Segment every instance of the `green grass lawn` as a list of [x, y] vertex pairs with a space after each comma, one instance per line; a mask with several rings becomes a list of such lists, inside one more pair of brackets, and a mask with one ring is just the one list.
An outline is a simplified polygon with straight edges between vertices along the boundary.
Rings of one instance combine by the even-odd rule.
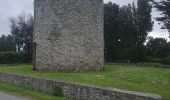
[[27, 100], [67, 100], [63, 97], [58, 97], [48, 94], [38, 91], [33, 90], [31, 89], [20, 87], [18, 87], [14, 85], [8, 84], [1, 82], [0, 83], [0, 91], [3, 92], [7, 93], [8, 94], [15, 95], [25, 98], [27, 98]]
[[23, 75], [27, 75], [44, 78], [53, 79], [63, 80], [80, 83], [85, 83], [99, 86], [103, 87], [107, 87], [124, 89], [138, 91], [150, 93], [158, 94], [163, 96], [164, 100], [170, 100], [170, 69], [160, 68], [143, 67], [119, 65], [105, 65], [105, 70], [100, 72], [79, 73], [48, 73], [38, 72], [32, 71], [32, 67], [28, 65], [23, 65], [18, 66], [8, 66], [0, 67], [0, 72], [5, 72], [19, 74]]

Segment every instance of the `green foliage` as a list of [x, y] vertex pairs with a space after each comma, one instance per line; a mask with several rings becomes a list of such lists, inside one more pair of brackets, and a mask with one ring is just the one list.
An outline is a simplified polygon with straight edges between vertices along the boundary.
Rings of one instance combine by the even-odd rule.
[[19, 63], [26, 63], [31, 62], [32, 58], [32, 52], [33, 30], [33, 16], [31, 15], [27, 15], [24, 13], [21, 14], [17, 16], [19, 17], [15, 18], [11, 18], [10, 20], [10, 24], [11, 32], [12, 35], [7, 35], [9, 36], [2, 35], [0, 38], [0, 64], [4, 64]]
[[157, 10], [161, 12], [161, 17], [158, 17], [157, 20], [158, 21], [162, 22], [163, 24], [162, 28], [164, 29], [168, 29], [170, 33], [170, 9], [169, 11], [170, 7], [170, 3], [169, 0], [163, 0], [154, 2], [156, 1], [154, 0], [153, 0], [156, 8], [157, 8]]
[[132, 21], [134, 22], [136, 27], [135, 28], [136, 32], [134, 32], [134, 44], [133, 44], [135, 47], [137, 54], [136, 61], [143, 61], [145, 57], [146, 53], [145, 55], [145, 48], [144, 43], [146, 40], [146, 38], [149, 32], [152, 31], [153, 22], [152, 19], [151, 15], [152, 7], [150, 3], [150, 0], [137, 0], [137, 7], [135, 7], [134, 3], [132, 9], [132, 10], [134, 18]]
[[[119, 17], [119, 33], [122, 52], [121, 50], [123, 59], [128, 60], [131, 62], [138, 62], [143, 60], [145, 56], [145, 48], [144, 43], [146, 36], [139, 32], [140, 31], [139, 27], [141, 27], [138, 21], [142, 19], [138, 18], [138, 17], [142, 15], [138, 15], [138, 9], [140, 8], [133, 6], [135, 5], [130, 5], [126, 6], [122, 6], [124, 7], [120, 8]], [[144, 33], [147, 34], [147, 32]], [[140, 40], [139, 38], [140, 36]]]
[[162, 53], [166, 53], [170, 52], [170, 50], [168, 51], [169, 50], [162, 52], [161, 52], [163, 48], [167, 48], [166, 43], [167, 45], [167, 40], [163, 38], [155, 38], [155, 39], [152, 37], [148, 37], [148, 41], [146, 45], [147, 49], [147, 56], [154, 57], [161, 57], [161, 56], [165, 57], [168, 55], [166, 54], [160, 54]]
[[14, 73], [17, 74], [22, 75], [26, 75], [43, 78], [58, 80], [62, 80], [74, 82], [78, 83], [82, 83], [94, 85], [103, 87], [107, 87], [125, 89], [144, 92], [157, 94], [162, 95], [164, 100], [170, 100], [170, 69], [168, 68], [158, 68], [137, 66], [132, 65], [128, 65], [124, 64], [126, 65], [105, 65], [105, 70], [103, 71], [96, 72], [76, 73], [53, 73], [47, 72], [47, 73], [32, 71], [32, 66], [24, 65], [16, 66], [0, 67], [0, 72]]
[[28, 88], [20, 87], [18, 87], [14, 85], [1, 82], [0, 83], [0, 91], [5, 92], [16, 94], [20, 96], [21, 94], [21, 96], [26, 98], [27, 99], [28, 97], [28, 100], [67, 100], [66, 98], [62, 97], [58, 97], [45, 93], [38, 91], [33, 90]]
[[107, 58], [105, 58], [107, 62], [138, 62], [144, 60], [146, 54], [146, 49], [144, 45], [144, 43], [148, 34], [152, 29], [153, 24], [151, 16], [151, 11], [152, 7], [150, 3], [150, 0], [138, 0], [137, 5], [136, 7], [135, 4], [130, 4], [126, 6], [120, 7], [117, 5], [110, 2], [110, 3], [104, 5], [105, 15], [104, 14], [105, 19], [105, 25], [104, 23], [105, 31], [105, 57]]
[[[147, 57], [146, 62], [153, 63], [159, 63], [164, 65], [170, 65], [170, 57], [162, 58], [155, 58]], [[164, 67], [164, 66], [163, 65], [163, 67]], [[166, 67], [167, 66], [165, 66], [165, 67]]]
[[161, 63], [165, 65], [170, 65], [170, 57], [166, 57], [168, 58], [163, 58], [161, 59]]
[[166, 65], [170, 65], [170, 42], [167, 42], [166, 39], [160, 38], [155, 38], [155, 39], [151, 37], [149, 37], [149, 39], [146, 45], [147, 49], [147, 56], [148, 56], [146, 60], [148, 62], [156, 63], [160, 63]]
[[148, 57], [144, 60], [146, 60], [146, 62], [155, 63], [161, 63], [161, 59], [157, 58]]
[[0, 52], [0, 64], [9, 64], [22, 63], [27, 63], [31, 62], [31, 56], [29, 55], [23, 54], [19, 54], [15, 52]]
[[118, 22], [119, 6], [113, 3], [109, 2], [108, 4], [104, 4], [104, 31], [105, 47], [105, 60], [108, 62], [112, 62], [119, 57], [119, 52], [120, 54], [119, 47], [120, 49], [120, 44], [118, 40], [119, 40], [118, 24], [120, 22]]
[[159, 62], [153, 63], [154, 62], [148, 63], [144, 62], [146, 63], [138, 63], [134, 65], [147, 67], [161, 68], [170, 68], [170, 65], [166, 65], [159, 63], [161, 62], [157, 63]]
[[166, 58], [170, 56], [170, 43], [167, 43], [163, 45], [156, 49], [154, 53], [154, 56], [158, 58]]
[[[13, 17], [14, 18], [10, 18], [10, 24], [11, 32], [14, 43], [17, 48], [17, 52], [27, 54], [32, 54], [32, 49], [33, 33], [33, 21], [34, 23], [33, 16], [31, 14], [27, 15], [26, 13], [21, 13], [17, 18]], [[24, 50], [21, 50], [22, 49]]]
[[135, 55], [137, 54], [135, 45], [133, 44], [135, 44], [135, 40], [134, 35], [136, 31], [135, 27], [137, 26], [135, 25], [133, 20], [134, 20], [132, 9], [131, 5], [127, 5], [129, 6], [124, 6], [120, 8], [119, 17], [119, 29], [120, 43], [122, 51], [122, 56], [121, 54], [122, 59], [127, 60], [134, 61], [134, 58], [135, 60], [137, 56]]
[[19, 58], [17, 54], [18, 53], [12, 52], [0, 52], [0, 63], [3, 64], [7, 64], [14, 63], [18, 62]]
[[62, 91], [62, 89], [57, 85], [56, 84], [53, 88], [53, 95], [56, 96], [63, 96]]
[[12, 39], [12, 36], [10, 35], [7, 36], [3, 35], [0, 37], [0, 52], [14, 51], [15, 51], [15, 45]]

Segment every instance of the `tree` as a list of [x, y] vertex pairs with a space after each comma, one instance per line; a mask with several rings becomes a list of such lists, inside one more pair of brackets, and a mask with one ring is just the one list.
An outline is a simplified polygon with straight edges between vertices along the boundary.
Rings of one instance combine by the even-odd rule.
[[134, 61], [136, 58], [136, 54], [137, 56], [135, 48], [136, 39], [135, 35], [137, 31], [136, 30], [136, 26], [134, 22], [134, 16], [132, 6], [129, 4], [128, 6], [124, 6], [120, 8], [119, 17], [119, 22], [118, 27], [119, 25], [119, 32], [118, 30], [120, 38], [120, 43], [122, 51], [121, 60], [123, 60], [128, 61], [126, 60]]
[[112, 62], [119, 61], [119, 62], [126, 61], [136, 62], [144, 60], [146, 51], [145, 52], [146, 49], [144, 45], [144, 43], [148, 34], [152, 29], [153, 24], [151, 16], [151, 11], [152, 7], [149, 0], [138, 0], [137, 5], [136, 7], [134, 3], [132, 5], [130, 4], [126, 6], [120, 7], [119, 6], [115, 4], [110, 2], [110, 3], [104, 5], [104, 11], [105, 11], [104, 15], [105, 19], [104, 17], [105, 24], [104, 22], [105, 36], [105, 56], [106, 61]]
[[2, 35], [0, 38], [0, 52], [14, 51], [15, 51], [15, 44], [14, 43], [11, 35], [5, 36], [6, 35]]
[[157, 55], [157, 58], [160, 53], [158, 54], [159, 51], [163, 51], [160, 49], [163, 49], [165, 46], [166, 48], [166, 44], [168, 47], [167, 42], [167, 40], [163, 38], [155, 38], [155, 39], [152, 37], [148, 37], [148, 41], [146, 45], [147, 49], [147, 56], [154, 57], [156, 57]]
[[[166, 58], [170, 57], [170, 43], [166, 43], [165, 45], [160, 46], [160, 48], [156, 49], [155, 53], [154, 51], [154, 56], [157, 58]], [[169, 62], [170, 62], [170, 61], [169, 60]]]
[[104, 4], [104, 31], [105, 47], [105, 60], [108, 62], [112, 62], [118, 59], [120, 51], [119, 50], [119, 40], [118, 25], [119, 21], [118, 23], [119, 7], [119, 6], [113, 3], [109, 2], [108, 4]]
[[144, 59], [145, 57], [145, 50], [144, 43], [146, 40], [146, 38], [149, 32], [152, 31], [153, 23], [151, 15], [152, 10], [152, 6], [150, 2], [150, 0], [138, 0], [137, 5], [137, 10], [134, 10], [135, 22], [137, 27], [136, 40], [137, 38], [136, 44], [138, 57], [137, 60], [140, 61]]
[[146, 54], [146, 49], [144, 45], [144, 43], [148, 34], [152, 29], [153, 24], [151, 16], [151, 13], [152, 7], [149, 0], [138, 0], [137, 5], [136, 7], [134, 3], [132, 5], [124, 6], [121, 9], [120, 7], [119, 18], [119, 31], [121, 44], [123, 49], [124, 49], [123, 53], [124, 57], [124, 59], [129, 60], [133, 62], [138, 62], [144, 60]]
[[163, 24], [162, 28], [164, 29], [168, 29], [169, 33], [170, 31], [170, 1], [168, 0], [162, 0], [158, 2], [156, 2], [154, 1], [155, 6], [157, 9], [157, 10], [161, 12], [162, 17], [155, 18], [158, 19], [156, 20], [162, 22]]
[[10, 25], [12, 37], [17, 48], [17, 52], [22, 53], [28, 54], [32, 54], [32, 47], [33, 35], [32, 37], [33, 33], [33, 16], [30, 14], [27, 15], [27, 14], [23, 12], [24, 13], [22, 13], [16, 17], [10, 18], [10, 23], [11, 23]]

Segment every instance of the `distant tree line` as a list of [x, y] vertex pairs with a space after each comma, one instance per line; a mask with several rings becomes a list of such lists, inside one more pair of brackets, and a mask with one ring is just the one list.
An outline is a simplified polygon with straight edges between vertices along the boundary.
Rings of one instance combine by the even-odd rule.
[[[169, 20], [170, 16], [169, 10], [170, 4], [169, 0], [164, 0], [160, 2], [156, 2], [152, 0], [137, 0], [137, 3], [133, 3], [121, 7], [114, 3], [110, 2], [104, 5], [104, 28], [105, 50], [105, 61], [107, 62], [126, 63], [131, 62], [129, 63], [144, 62], [152, 62], [159, 63], [170, 64], [170, 42], [167, 42], [167, 40], [162, 38], [158, 38], [154, 39], [153, 37], [148, 37], [148, 32], [152, 31], [153, 23], [151, 13], [154, 6], [157, 10], [161, 11], [163, 16], [155, 19], [163, 23], [161, 27], [170, 30]], [[7, 36], [3, 35], [0, 38], [0, 63], [8, 63], [8, 61], [13, 62], [31, 62], [32, 55], [33, 29], [33, 21], [34, 23], [33, 16], [30, 14], [22, 13], [16, 17], [10, 18], [10, 24], [11, 34]]]
[[155, 38], [155, 39], [152, 37], [148, 37], [148, 41], [146, 45], [146, 48], [147, 52], [146, 50], [147, 55], [146, 53], [147, 57], [146, 56], [145, 61], [155, 63], [159, 63], [166, 64], [170, 65], [170, 42], [167, 42], [167, 40], [163, 38]]
[[113, 3], [109, 2], [109, 3], [104, 5], [105, 16], [104, 21], [105, 19], [105, 57], [106, 61], [111, 62], [139, 62], [144, 60], [146, 54], [145, 49], [144, 43], [148, 34], [148, 32], [152, 31], [153, 22], [151, 16], [152, 7], [149, 0], [138, 0], [137, 3], [137, 5], [133, 3], [126, 6], [120, 7], [117, 5]]
[[0, 52], [13, 51], [15, 51], [16, 50], [15, 45], [13, 41], [13, 37], [10, 35], [7, 36], [3, 35], [0, 37]]
[[11, 34], [7, 36], [3, 35], [0, 38], [0, 63], [20, 63], [31, 62], [32, 56], [32, 46], [33, 36], [32, 38], [33, 32], [33, 21], [34, 23], [33, 16], [31, 14], [27, 14], [23, 12], [17, 17], [14, 17], [10, 18], [10, 24]]
[[[160, 6], [166, 7], [165, 6], [161, 4], [165, 4], [165, 2], [158, 2], [158, 3], [151, 0], [137, 0], [137, 4], [135, 3], [130, 4], [126, 6], [120, 7], [118, 5], [111, 2], [104, 4], [104, 22], [105, 46], [105, 61], [108, 62], [117, 62], [115, 63], [123, 62], [127, 63], [128, 62], [134, 63], [135, 62], [152, 62], [163, 63], [161, 62], [166, 61], [170, 63], [170, 53], [169, 44], [166, 40], [166, 39], [161, 38], [157, 38], [155, 39], [151, 37], [147, 37], [149, 32], [152, 31], [153, 23], [151, 14], [152, 10], [152, 6], [159, 7], [158, 9], [160, 9]], [[169, 23], [165, 21], [169, 21], [169, 15], [168, 18], [164, 18], [168, 14], [164, 14], [164, 16], [156, 19], [159, 21], [161, 21], [164, 23], [163, 27], [167, 29], [168, 29], [167, 24], [170, 24]], [[166, 6], [168, 7], [160, 11], [162, 11], [168, 10], [170, 6]]]

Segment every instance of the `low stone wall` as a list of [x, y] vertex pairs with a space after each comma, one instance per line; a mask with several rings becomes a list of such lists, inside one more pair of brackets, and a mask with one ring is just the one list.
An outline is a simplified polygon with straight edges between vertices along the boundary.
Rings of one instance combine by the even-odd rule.
[[30, 88], [43, 91], [43, 92], [52, 93], [53, 87], [57, 85], [62, 88], [62, 91], [64, 95], [72, 100], [162, 100], [161, 96], [157, 95], [131, 91], [116, 89], [110, 89], [104, 88], [88, 85], [82, 84], [78, 84], [69, 82], [54, 80], [52, 80], [37, 78], [29, 76], [20, 76], [22, 75], [9, 74], [0, 72], [0, 81], [12, 84], [19, 86]]

